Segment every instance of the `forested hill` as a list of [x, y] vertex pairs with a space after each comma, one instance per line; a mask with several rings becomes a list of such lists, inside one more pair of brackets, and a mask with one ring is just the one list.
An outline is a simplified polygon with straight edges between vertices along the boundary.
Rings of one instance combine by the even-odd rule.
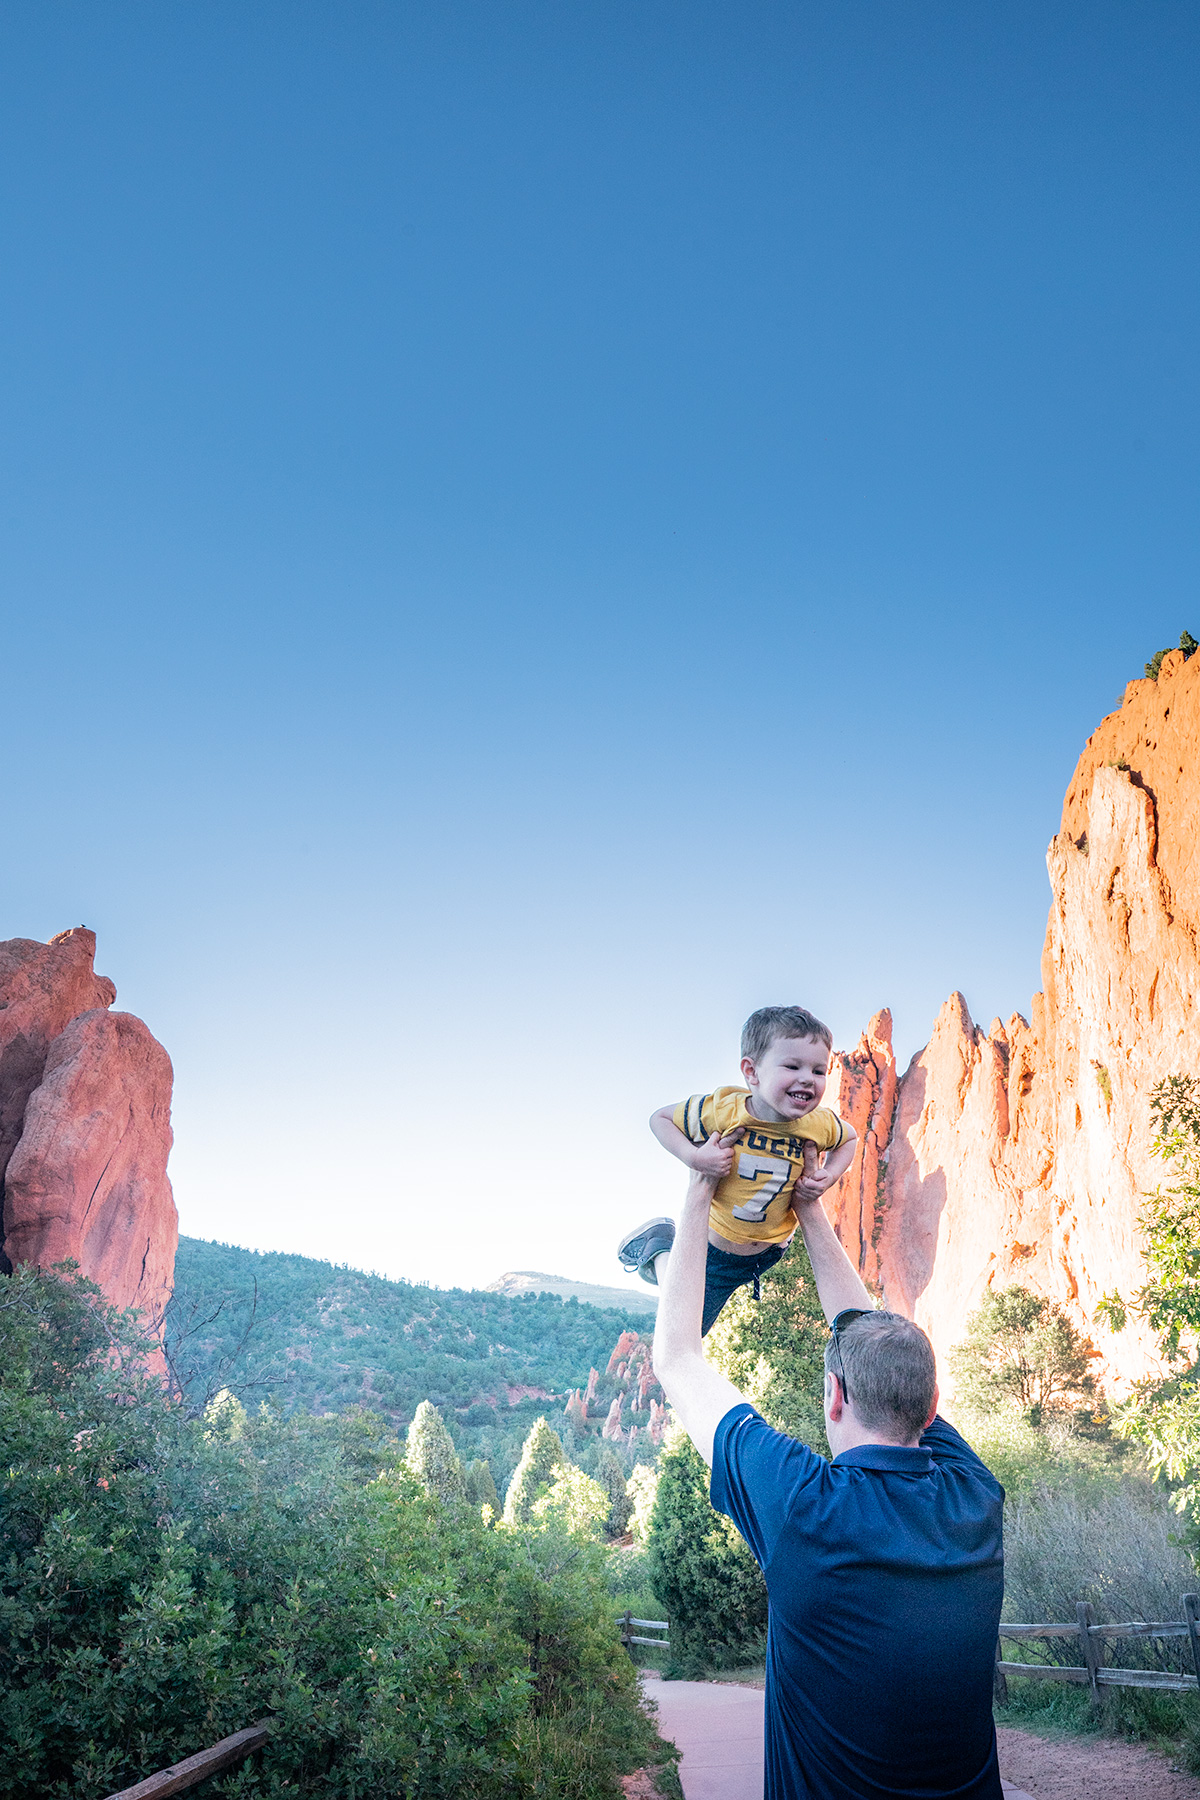
[[225, 1385], [251, 1406], [266, 1398], [288, 1411], [332, 1412], [358, 1403], [386, 1415], [399, 1428], [407, 1424], [420, 1401], [428, 1398], [447, 1415], [447, 1424], [471, 1429], [511, 1421], [562, 1408], [567, 1389], [586, 1385], [590, 1367], [603, 1371], [621, 1331], [644, 1324], [644, 1312], [604, 1308], [543, 1293], [514, 1296], [481, 1290], [437, 1289], [378, 1276], [295, 1255], [254, 1251], [181, 1237], [175, 1267], [175, 1294], [166, 1322], [168, 1350], [185, 1389], [195, 1398]]

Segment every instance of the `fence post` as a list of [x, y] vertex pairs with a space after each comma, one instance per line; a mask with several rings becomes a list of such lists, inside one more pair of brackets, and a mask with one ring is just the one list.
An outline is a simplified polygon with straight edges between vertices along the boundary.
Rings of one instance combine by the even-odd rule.
[[621, 1640], [624, 1647], [629, 1651], [632, 1629], [632, 1611], [627, 1609], [621, 1618]]
[[1002, 1644], [998, 1636], [996, 1647], [996, 1653], [993, 1686], [993, 1701], [1000, 1706], [1006, 1706], [1008, 1702], [1007, 1680], [1001, 1666], [1002, 1658]]
[[1089, 1686], [1093, 1703], [1099, 1703], [1099, 1692], [1098, 1673], [1102, 1654], [1097, 1641], [1091, 1635], [1089, 1628], [1094, 1622], [1094, 1614], [1092, 1606], [1084, 1601], [1077, 1604], [1077, 1617], [1079, 1630], [1083, 1646], [1084, 1660], [1088, 1673]]
[[1193, 1593], [1183, 1595], [1184, 1614], [1188, 1627], [1190, 1645], [1197, 1679], [1200, 1685], [1200, 1624], [1197, 1619], [1200, 1612], [1200, 1595]]

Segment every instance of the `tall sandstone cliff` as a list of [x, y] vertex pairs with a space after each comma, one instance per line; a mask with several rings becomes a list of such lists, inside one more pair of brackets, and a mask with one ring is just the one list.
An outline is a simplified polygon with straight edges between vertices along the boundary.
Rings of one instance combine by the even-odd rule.
[[116, 1306], [133, 1306], [158, 1319], [171, 1291], [178, 1235], [177, 1216], [166, 1168], [172, 1137], [170, 1122], [172, 1067], [166, 1052], [139, 1019], [110, 1009], [117, 994], [113, 982], [94, 973], [95, 934], [82, 928], [60, 934], [48, 943], [19, 939], [0, 943], [0, 1180], [3, 1196], [3, 1262], [9, 1269], [27, 1261], [44, 1267], [72, 1258]]
[[945, 1002], [927, 1045], [898, 1077], [887, 1011], [876, 1014], [855, 1051], [835, 1060], [828, 1101], [856, 1125], [861, 1150], [829, 1203], [840, 1237], [867, 1280], [928, 1331], [943, 1364], [986, 1288], [1018, 1282], [1062, 1302], [1100, 1349], [1108, 1378], [1118, 1387], [1157, 1367], [1150, 1336], [1134, 1327], [1114, 1336], [1096, 1322], [1096, 1304], [1111, 1289], [1130, 1295], [1143, 1279], [1138, 1218], [1143, 1195], [1164, 1177], [1151, 1151], [1150, 1092], [1156, 1081], [1173, 1071], [1200, 1071], [1200, 655], [1164, 657], [1157, 679], [1130, 682], [1121, 705], [1088, 740], [1067, 792], [1061, 829], [1047, 851], [1052, 899], [1042, 960], [1043, 991], [1033, 997], [1030, 1013], [979, 1029], [958, 992]]

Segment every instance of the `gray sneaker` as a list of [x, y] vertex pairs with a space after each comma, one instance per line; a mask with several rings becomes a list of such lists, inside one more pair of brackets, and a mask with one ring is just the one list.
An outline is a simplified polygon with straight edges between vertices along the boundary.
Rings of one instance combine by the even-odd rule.
[[647, 1284], [658, 1285], [653, 1258], [673, 1247], [675, 1236], [675, 1224], [669, 1217], [658, 1217], [645, 1222], [624, 1238], [618, 1246], [618, 1259], [629, 1273], [637, 1272]]

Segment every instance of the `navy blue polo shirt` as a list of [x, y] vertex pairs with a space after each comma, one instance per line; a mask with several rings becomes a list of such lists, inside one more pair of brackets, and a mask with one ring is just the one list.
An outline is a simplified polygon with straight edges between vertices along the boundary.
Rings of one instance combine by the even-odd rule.
[[1003, 1489], [953, 1427], [937, 1417], [914, 1448], [863, 1444], [829, 1462], [769, 1425], [744, 1402], [727, 1412], [715, 1431], [711, 1502], [737, 1524], [763, 1570], [770, 1600], [766, 1689], [765, 1800], [914, 1800], [1002, 1800], [991, 1701], [994, 1662], [1003, 1588], [1002, 1541]]

